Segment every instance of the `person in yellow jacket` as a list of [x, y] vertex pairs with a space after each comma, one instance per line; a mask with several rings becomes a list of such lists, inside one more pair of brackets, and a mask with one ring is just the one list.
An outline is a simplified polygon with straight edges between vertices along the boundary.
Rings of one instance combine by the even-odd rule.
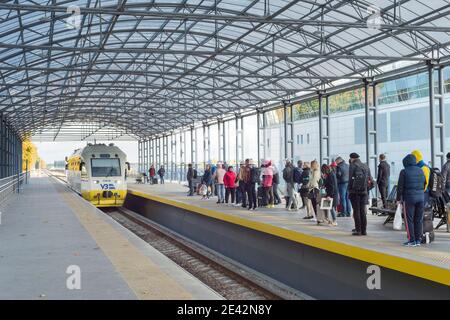
[[411, 154], [415, 156], [416, 160], [417, 166], [421, 168], [424, 174], [425, 178], [425, 190], [424, 188], [425, 196], [425, 204], [428, 203], [429, 197], [429, 192], [428, 187], [430, 176], [430, 172], [431, 174], [430, 168], [424, 161], [422, 152], [419, 150], [413, 150]]

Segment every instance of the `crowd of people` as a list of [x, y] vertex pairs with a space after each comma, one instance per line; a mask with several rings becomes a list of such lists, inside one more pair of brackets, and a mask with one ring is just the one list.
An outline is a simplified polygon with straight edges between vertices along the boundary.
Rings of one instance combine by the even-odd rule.
[[[318, 161], [305, 162], [299, 161], [295, 164], [290, 160], [286, 160], [284, 168], [280, 170], [269, 160], [263, 160], [260, 168], [251, 158], [241, 162], [237, 170], [232, 166], [225, 163], [207, 164], [198, 184], [193, 183], [197, 178], [197, 172], [192, 164], [188, 164], [187, 177], [189, 190], [188, 197], [198, 193], [206, 200], [217, 195], [217, 204], [238, 206], [253, 211], [260, 207], [272, 208], [284, 202], [287, 211], [296, 211], [304, 209], [305, 215], [303, 219], [312, 219], [315, 223], [337, 226], [337, 217], [345, 218], [353, 216], [354, 222], [353, 236], [367, 236], [367, 212], [370, 191], [374, 188], [378, 188], [382, 207], [386, 208], [389, 189], [390, 167], [384, 154], [380, 154], [376, 180], [372, 178], [370, 168], [360, 160], [358, 153], [350, 153], [348, 163], [342, 157], [338, 157], [329, 164], [320, 165]], [[422, 239], [422, 222], [425, 208], [430, 196], [430, 181], [433, 177], [433, 170], [424, 162], [422, 153], [416, 149], [403, 159], [404, 169], [400, 172], [396, 196], [397, 203], [404, 208], [404, 218], [408, 239], [404, 246], [419, 246]], [[450, 192], [450, 152], [447, 156], [447, 162], [442, 169], [442, 188]], [[163, 184], [165, 171], [163, 166], [156, 172], [153, 165], [149, 169], [150, 182], [158, 174]], [[286, 188], [281, 192], [279, 186], [282, 178]]]

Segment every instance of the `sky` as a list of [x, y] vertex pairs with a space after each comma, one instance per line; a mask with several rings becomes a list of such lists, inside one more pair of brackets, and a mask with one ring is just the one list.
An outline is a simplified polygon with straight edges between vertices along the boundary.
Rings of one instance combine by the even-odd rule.
[[[36, 145], [39, 156], [48, 164], [53, 164], [54, 161], [58, 161], [64, 160], [66, 156], [70, 156], [74, 151], [76, 149], [86, 146], [87, 142], [78, 142], [74, 141], [66, 142], [44, 142], [32, 141]], [[138, 163], [138, 141], [115, 141], [114, 144], [127, 154], [127, 161], [131, 163]], [[98, 141], [97, 143], [103, 143], [108, 144], [112, 141], [102, 142]]]

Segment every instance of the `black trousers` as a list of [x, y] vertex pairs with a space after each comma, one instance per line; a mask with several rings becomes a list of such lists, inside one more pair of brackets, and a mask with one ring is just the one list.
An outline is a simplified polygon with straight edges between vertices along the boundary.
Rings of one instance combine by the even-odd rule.
[[280, 197], [278, 193], [278, 184], [276, 184], [274, 183], [272, 187], [273, 191], [274, 200], [274, 204], [280, 204], [282, 202]]
[[231, 203], [234, 203], [235, 201], [235, 197], [236, 189], [234, 188], [226, 188], [225, 191], [225, 201], [228, 205], [229, 201], [229, 197], [231, 194]]
[[242, 207], [246, 207], [248, 200], [247, 202], [246, 186], [244, 182], [243, 181], [239, 181], [239, 188], [241, 192], [241, 199]]
[[388, 194], [388, 185], [380, 184], [378, 184], [378, 187], [380, 192], [381, 200], [382, 200], [383, 208], [386, 208], [386, 201]]
[[193, 195], [194, 193], [194, 191], [193, 180], [188, 180], [189, 191], [189, 195]]
[[267, 205], [273, 205], [274, 203], [274, 199], [273, 186], [269, 186], [271, 187], [263, 187], [264, 191], [264, 203]]
[[248, 207], [251, 208], [256, 208], [257, 206], [257, 197], [255, 187], [255, 183], [246, 183], [245, 186], [248, 202]]
[[367, 224], [366, 209], [367, 202], [368, 198], [368, 194], [350, 194], [349, 196], [353, 209], [353, 217], [354, 219], [356, 232], [362, 233], [366, 233]]

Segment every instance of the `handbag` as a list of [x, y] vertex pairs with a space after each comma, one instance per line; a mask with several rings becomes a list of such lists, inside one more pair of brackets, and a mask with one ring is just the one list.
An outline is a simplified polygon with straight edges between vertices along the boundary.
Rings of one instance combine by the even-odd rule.
[[317, 199], [318, 197], [319, 190], [315, 188], [314, 188], [310, 190], [308, 194], [308, 198], [311, 199]]
[[393, 225], [393, 229], [396, 230], [401, 230], [402, 228], [402, 204], [398, 204], [397, 207], [394, 218]]

